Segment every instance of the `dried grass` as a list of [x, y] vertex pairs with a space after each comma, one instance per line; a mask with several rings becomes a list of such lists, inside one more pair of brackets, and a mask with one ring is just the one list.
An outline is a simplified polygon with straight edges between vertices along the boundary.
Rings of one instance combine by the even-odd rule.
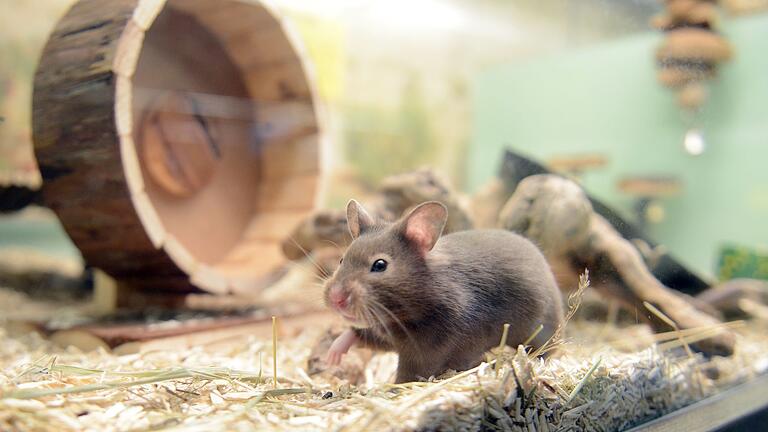
[[[355, 386], [326, 374], [311, 376], [304, 369], [311, 350], [325, 329], [309, 328], [296, 337], [278, 341], [253, 339], [216, 351], [201, 347], [183, 352], [165, 351], [119, 356], [103, 351], [87, 353], [57, 348], [35, 333], [12, 337], [0, 324], [0, 430], [203, 430], [281, 430], [285, 429], [337, 431], [378, 430], [502, 430], [507, 431], [622, 430], [674, 410], [764, 372], [768, 366], [768, 339], [760, 322], [723, 325], [739, 334], [736, 353], [733, 357], [708, 360], [699, 355], [688, 356], [679, 345], [721, 329], [716, 327], [671, 332], [654, 336], [643, 326], [606, 330], [604, 323], [570, 322], [568, 333], [579, 339], [563, 340], [561, 331], [543, 351], [557, 345], [558, 353], [544, 360], [520, 349], [496, 349], [488, 362], [473, 369], [426, 382], [395, 385], [385, 381], [395, 368], [396, 355], [378, 353], [365, 367], [366, 384]], [[633, 340], [637, 344], [632, 352], [622, 352]], [[580, 299], [572, 298], [570, 304], [575, 308]]]

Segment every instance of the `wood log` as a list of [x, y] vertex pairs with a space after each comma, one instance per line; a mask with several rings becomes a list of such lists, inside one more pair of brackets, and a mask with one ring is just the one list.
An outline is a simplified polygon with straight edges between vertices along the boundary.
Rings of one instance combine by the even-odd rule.
[[[140, 289], [163, 291], [200, 289], [216, 293], [239, 293], [259, 289], [281, 265], [279, 242], [292, 229], [291, 218], [282, 224], [261, 223], [289, 211], [305, 215], [319, 202], [321, 128], [316, 116], [312, 78], [307, 74], [306, 59], [293, 33], [282, 19], [261, 3], [225, 0], [79, 0], [60, 21], [47, 42], [36, 73], [33, 103], [33, 135], [36, 154], [43, 177], [42, 202], [54, 210], [88, 264]], [[233, 269], [233, 255], [238, 255], [237, 269]]]
[[[596, 289], [606, 296], [615, 298], [631, 309], [635, 309], [658, 330], [670, 330], [667, 323], [645, 309], [644, 302], [650, 303], [670, 318], [682, 329], [718, 324], [718, 319], [698, 309], [690, 302], [664, 285], [651, 274], [638, 250], [627, 240], [603, 217], [595, 213], [582, 189], [572, 181], [553, 175], [536, 175], [524, 179], [502, 210], [500, 221], [503, 228], [523, 234], [539, 245], [555, 271], [560, 287], [566, 289], [573, 286], [579, 273], [589, 268]], [[712, 337], [698, 342], [694, 346], [706, 354], [729, 355], [733, 352], [734, 336], [726, 330]]]

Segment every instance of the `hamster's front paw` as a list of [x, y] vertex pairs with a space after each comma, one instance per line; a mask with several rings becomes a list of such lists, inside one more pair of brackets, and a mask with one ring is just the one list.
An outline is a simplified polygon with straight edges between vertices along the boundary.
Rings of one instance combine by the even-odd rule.
[[326, 357], [326, 363], [331, 366], [339, 365], [344, 354], [348, 352], [352, 345], [356, 343], [358, 339], [353, 330], [349, 329], [338, 336], [331, 345]]
[[340, 365], [342, 357], [344, 353], [333, 351], [329, 351], [326, 357], [325, 361], [327, 366], [336, 366]]

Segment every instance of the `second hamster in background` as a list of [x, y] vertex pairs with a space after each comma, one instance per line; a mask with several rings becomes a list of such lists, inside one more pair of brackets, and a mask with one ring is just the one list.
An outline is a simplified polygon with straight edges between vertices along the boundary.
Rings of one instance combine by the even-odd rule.
[[501, 230], [468, 230], [441, 236], [447, 217], [446, 207], [437, 202], [424, 202], [395, 223], [382, 223], [373, 219], [359, 203], [351, 199], [347, 207], [347, 222], [354, 240], [347, 250], [338, 269], [326, 283], [324, 296], [327, 304], [351, 324], [351, 328], [340, 335], [333, 343], [328, 354], [329, 364], [337, 364], [352, 345], [356, 344], [376, 349], [394, 351], [399, 354], [396, 382], [401, 383], [438, 375], [448, 370], [466, 370], [480, 363], [485, 352], [499, 343], [504, 323], [510, 324], [507, 342], [512, 347], [525, 342], [541, 324], [543, 328], [530, 343], [536, 348], [549, 339], [563, 318], [562, 298], [551, 271], [543, 255], [530, 241], [512, 232]]

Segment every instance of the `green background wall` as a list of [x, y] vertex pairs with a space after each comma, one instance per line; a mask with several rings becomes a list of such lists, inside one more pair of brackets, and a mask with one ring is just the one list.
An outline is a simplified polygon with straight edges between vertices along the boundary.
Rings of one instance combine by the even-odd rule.
[[733, 243], [768, 249], [768, 14], [724, 21], [723, 32], [735, 47], [736, 57], [721, 69], [720, 77], [712, 86], [709, 100], [697, 123], [703, 130], [708, 147], [703, 156], [688, 156], [681, 147], [686, 125], [671, 93], [656, 82], [653, 55], [662, 35], [653, 32], [531, 61], [501, 65], [479, 75], [473, 83], [473, 133], [468, 162], [468, 184], [473, 191], [496, 170], [502, 148], [508, 146], [541, 160], [554, 156], [592, 152], [605, 154], [609, 159], [608, 167], [584, 175], [584, 187], [597, 196], [630, 215], [632, 200], [618, 192], [616, 182], [622, 177], [632, 175], [677, 175], [684, 183], [683, 195], [665, 200], [666, 220], [649, 228], [651, 236], [664, 243], [684, 262], [707, 274], [714, 274], [718, 246]]

